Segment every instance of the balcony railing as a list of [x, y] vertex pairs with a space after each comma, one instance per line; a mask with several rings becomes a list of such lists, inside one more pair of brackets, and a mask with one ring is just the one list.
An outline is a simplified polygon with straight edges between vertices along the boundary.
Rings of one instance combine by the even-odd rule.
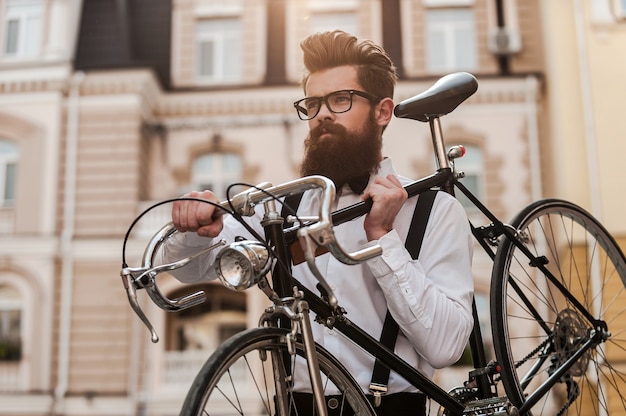
[[4, 207], [0, 209], [0, 235], [5, 234], [10, 234], [14, 233], [15, 229], [15, 208], [8, 208]]
[[[202, 366], [210, 356], [213, 351], [203, 350], [189, 350], [185, 351], [169, 351], [165, 353], [161, 389], [172, 391], [187, 390], [193, 380], [200, 370]], [[245, 362], [241, 360], [234, 366], [230, 368], [230, 374], [235, 384], [244, 384], [249, 382], [248, 377], [248, 368], [245, 367]]]
[[24, 391], [25, 387], [25, 367], [22, 361], [0, 361], [0, 392], [15, 392]]
[[184, 389], [188, 388], [190, 384], [206, 360], [210, 357], [211, 351], [203, 350], [189, 350], [185, 351], [169, 351], [165, 353], [163, 365], [163, 370], [162, 387], [168, 389]]

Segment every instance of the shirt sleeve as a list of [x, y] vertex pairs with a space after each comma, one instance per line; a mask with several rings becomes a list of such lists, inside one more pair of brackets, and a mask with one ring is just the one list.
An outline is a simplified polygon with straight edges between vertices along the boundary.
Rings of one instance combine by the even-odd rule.
[[[203, 237], [194, 232], [176, 233], [168, 239], [157, 253], [155, 260], [155, 264], [163, 264], [176, 261], [194, 254], [222, 239], [228, 244], [234, 241], [238, 237], [256, 240], [242, 224], [231, 216], [227, 216], [224, 220], [224, 227], [222, 233], [214, 239]], [[213, 280], [217, 278], [214, 265], [216, 257], [220, 250], [219, 247], [209, 252], [197, 257], [183, 267], [169, 272], [178, 280], [184, 283], [196, 283], [204, 281]], [[255, 225], [259, 224], [262, 216], [257, 209], [253, 217], [244, 219], [258, 234], [264, 232]]]
[[467, 217], [461, 205], [453, 197], [440, 192], [436, 199], [426, 228], [419, 259], [413, 260], [397, 232], [393, 230], [378, 241], [383, 250], [382, 255], [366, 263], [382, 289], [390, 312], [415, 350], [435, 368], [440, 368], [453, 364], [463, 352], [473, 325], [472, 311], [473, 283], [471, 264], [473, 245]]

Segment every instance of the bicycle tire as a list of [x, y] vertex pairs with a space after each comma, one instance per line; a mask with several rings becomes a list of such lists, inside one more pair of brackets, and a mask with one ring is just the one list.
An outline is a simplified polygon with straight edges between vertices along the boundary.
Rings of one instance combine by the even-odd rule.
[[[246, 330], [230, 338], [213, 353], [203, 366], [196, 377], [187, 395], [182, 408], [181, 415], [186, 416], [211, 415], [215, 416], [238, 415], [244, 416], [249, 415], [294, 415], [293, 381], [297, 376], [294, 371], [291, 381], [284, 375], [283, 357], [290, 357], [290, 364], [293, 369], [295, 356], [289, 354], [286, 338], [289, 330], [272, 327], [263, 327]], [[352, 414], [340, 410], [351, 408], [356, 415], [375, 416], [374, 411], [359, 385], [340, 362], [322, 347], [316, 344], [316, 351], [325, 392], [335, 388], [335, 402], [329, 403], [329, 407], [335, 410], [336, 414]], [[296, 357], [305, 357], [302, 342], [298, 339], [295, 344]], [[284, 394], [283, 407], [275, 405], [280, 402], [273, 397], [277, 394], [276, 384], [280, 395]], [[316, 414], [312, 398], [310, 404], [310, 414]], [[304, 367], [304, 378], [309, 381], [308, 372]], [[275, 374], [273, 367], [279, 372], [283, 374]], [[247, 371], [244, 378], [240, 372]], [[302, 415], [302, 406], [297, 409]], [[274, 380], [285, 380], [277, 384]], [[298, 371], [302, 370], [302, 366], [297, 366]]]
[[[516, 230], [524, 245], [589, 312], [587, 316], [578, 309], [575, 302], [565, 296], [543, 271], [531, 265], [528, 257], [507, 238], [503, 237], [495, 256], [491, 287], [491, 319], [496, 357], [501, 367], [501, 378], [507, 397], [519, 409], [527, 400], [528, 414], [539, 415], [604, 415], [623, 414], [626, 401], [626, 260], [615, 240], [599, 222], [583, 209], [567, 201], [547, 199], [533, 203], [520, 212], [511, 224]], [[564, 372], [550, 389], [544, 392], [538, 392], [538, 387], [561, 367]], [[580, 347], [594, 335], [593, 331], [606, 336], [583, 354]], [[581, 355], [567, 371], [563, 363], [580, 349]], [[607, 323], [608, 332], [599, 332], [590, 317]]]

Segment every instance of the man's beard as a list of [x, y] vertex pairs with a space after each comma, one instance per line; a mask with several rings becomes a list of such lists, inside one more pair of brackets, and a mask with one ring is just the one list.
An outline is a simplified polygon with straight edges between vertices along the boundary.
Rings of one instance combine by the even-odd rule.
[[[301, 176], [316, 175], [324, 175], [333, 181], [337, 189], [341, 189], [343, 185], [354, 179], [369, 175], [378, 171], [379, 164], [382, 159], [382, 140], [372, 114], [371, 114], [361, 131], [355, 132], [349, 132], [341, 125], [325, 121], [311, 130], [304, 143], [305, 147], [305, 154], [301, 169]], [[322, 133], [331, 133], [333, 137], [328, 137], [323, 140], [319, 140]]]

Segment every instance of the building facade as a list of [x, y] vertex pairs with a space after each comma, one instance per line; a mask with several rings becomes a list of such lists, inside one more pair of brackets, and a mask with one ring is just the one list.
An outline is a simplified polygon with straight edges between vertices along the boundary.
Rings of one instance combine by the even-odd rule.
[[[620, 93], [624, 88], [626, 22], [624, 1], [455, 0], [0, 0], [0, 148], [2, 199], [0, 209], [0, 336], [0, 353], [0, 415], [91, 415], [177, 414], [185, 392], [201, 363], [220, 342], [243, 328], [253, 326], [267, 301], [260, 291], [231, 292], [212, 282], [188, 287], [166, 277], [159, 281], [160, 289], [171, 298], [202, 288], [209, 300], [200, 307], [177, 314], [167, 314], [142, 297], [141, 302], [162, 340], [152, 345], [148, 333], [130, 309], [119, 278], [124, 237], [133, 219], [150, 205], [194, 189], [209, 188], [224, 196], [230, 183], [281, 183], [297, 176], [307, 126], [297, 118], [291, 103], [302, 97], [300, 40], [312, 32], [339, 28], [382, 44], [396, 63], [400, 77], [395, 98], [396, 103], [424, 91], [440, 77], [453, 71], [471, 71], [479, 81], [478, 92], [441, 122], [448, 145], [464, 144], [469, 153], [457, 163], [467, 174], [466, 184], [501, 218], [509, 219], [529, 202], [548, 195], [570, 199], [597, 213], [624, 245], [626, 228], [619, 215], [621, 204], [618, 157], [626, 144], [614, 141], [626, 121], [619, 114]], [[396, 119], [384, 133], [384, 152], [405, 176], [418, 178], [434, 171], [428, 124]], [[132, 231], [124, 254], [129, 265], [138, 265], [148, 238], [168, 220], [166, 206], [153, 210]], [[479, 311], [487, 326], [490, 261], [477, 254], [474, 269]], [[436, 374], [443, 385], [456, 386], [465, 379], [465, 367]], [[489, 347], [489, 329], [483, 330]]]

